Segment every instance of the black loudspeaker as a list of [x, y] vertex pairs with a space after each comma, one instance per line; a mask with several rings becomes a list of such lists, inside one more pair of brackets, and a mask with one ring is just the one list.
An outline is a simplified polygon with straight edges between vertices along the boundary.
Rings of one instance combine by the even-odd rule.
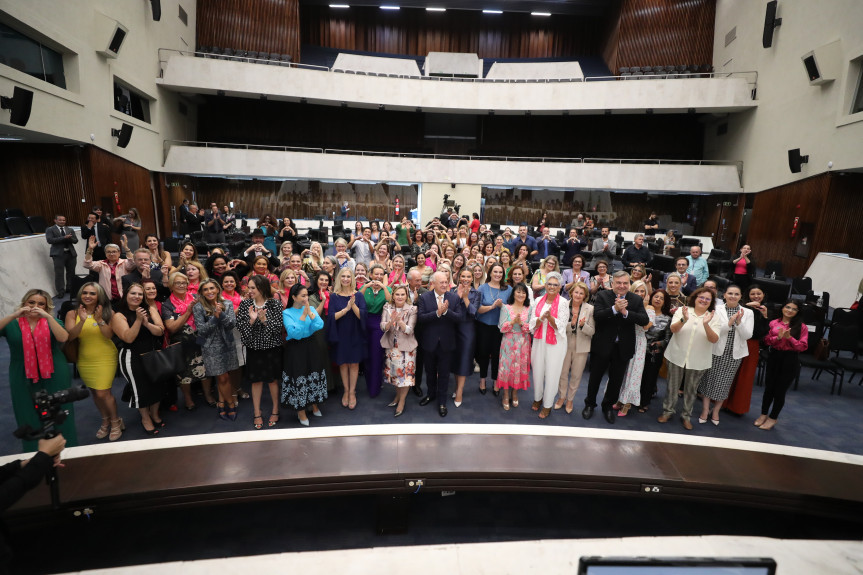
[[5, 109], [10, 109], [10, 123], [15, 125], [24, 126], [28, 123], [32, 107], [33, 93], [32, 91], [16, 86], [14, 88], [12, 97], [0, 97], [0, 108]]
[[161, 17], [161, 4], [160, 0], [150, 0], [152, 11], [153, 21], [160, 21]]
[[808, 163], [809, 155], [801, 155], [799, 147], [798, 149], [794, 149], [788, 150], [788, 158], [790, 171], [793, 173], [801, 173], [801, 164]]
[[133, 130], [133, 126], [123, 123], [121, 129], [111, 129], [112, 137], [117, 137], [118, 139], [117, 145], [121, 148], [125, 148], [128, 146]]
[[772, 45], [774, 28], [780, 26], [782, 22], [782, 18], [776, 18], [777, 7], [778, 3], [777, 0], [772, 0], [766, 4], [766, 10], [762, 41], [763, 48], [770, 48]]

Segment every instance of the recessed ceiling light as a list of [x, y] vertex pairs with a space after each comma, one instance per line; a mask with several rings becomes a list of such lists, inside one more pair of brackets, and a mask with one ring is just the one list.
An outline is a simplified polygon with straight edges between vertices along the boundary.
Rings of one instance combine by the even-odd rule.
[[329, 4], [330, 9], [331, 8], [338, 9], [345, 9], [350, 7], [349, 5], [345, 4]]
[[382, 5], [381, 4], [380, 9], [385, 10], [400, 10], [400, 7], [396, 5]]
[[531, 15], [534, 16], [542, 16], [546, 17], [551, 16], [551, 13], [549, 12], [531, 12]]
[[426, 7], [426, 11], [433, 12], [446, 12], [446, 8], [432, 7]]
[[488, 9], [483, 9], [483, 11], [482, 12], [486, 14], [502, 14], [503, 12], [502, 10]]
[[23, 140], [23, 138], [14, 136], [10, 136], [2, 135], [4, 136], [0, 136], [0, 141], [19, 141]]

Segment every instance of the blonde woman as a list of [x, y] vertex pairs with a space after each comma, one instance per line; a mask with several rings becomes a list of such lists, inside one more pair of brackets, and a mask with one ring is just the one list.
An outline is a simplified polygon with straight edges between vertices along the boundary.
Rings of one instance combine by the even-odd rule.
[[380, 330], [382, 334], [378, 344], [384, 349], [386, 358], [383, 376], [385, 381], [396, 387], [396, 397], [387, 407], [395, 407], [394, 417], [399, 417], [405, 409], [405, 400], [409, 388], [415, 385], [416, 353], [417, 343], [414, 333], [418, 309], [410, 303], [407, 285], [399, 285], [394, 288], [391, 301], [384, 305], [380, 320]]
[[64, 325], [68, 327], [69, 341], [79, 340], [78, 359], [76, 364], [82, 380], [91, 391], [94, 402], [102, 417], [102, 424], [96, 434], [96, 439], [103, 439], [110, 436], [111, 441], [117, 440], [122, 434], [118, 414], [116, 400], [111, 390], [117, 367], [117, 349], [112, 341], [113, 333], [110, 324], [113, 313], [108, 296], [98, 283], [88, 281], [79, 290], [77, 296], [78, 308], [70, 310], [66, 315]]
[[591, 346], [592, 337], [595, 331], [595, 326], [593, 316], [593, 306], [587, 302], [590, 297], [590, 288], [580, 280], [571, 285], [569, 290], [570, 308], [570, 320], [567, 330], [567, 349], [560, 377], [558, 390], [559, 396], [554, 405], [555, 411], [565, 406], [566, 414], [572, 414], [574, 397], [580, 384]]
[[315, 274], [320, 271], [324, 256], [322, 247], [320, 243], [315, 241], [311, 243], [309, 250], [304, 251], [303, 254], [305, 257], [302, 264], [302, 269], [308, 274]]
[[616, 406], [619, 410], [618, 417], [625, 417], [633, 404], [637, 406], [641, 406], [641, 382], [646, 359], [647, 347], [647, 340], [646, 333], [653, 325], [656, 315], [654, 308], [650, 304], [650, 294], [647, 284], [641, 280], [636, 280], [631, 284], [630, 292], [642, 298], [650, 322], [644, 326], [635, 325], [635, 351], [629, 362], [621, 387], [618, 402]]
[[197, 261], [190, 261], [186, 263], [183, 271], [189, 281], [188, 292], [195, 296], [202, 282], [209, 279], [208, 275], [202, 264]]
[[279, 289], [274, 292], [274, 299], [278, 300], [281, 305], [283, 310], [287, 308], [291, 288], [298, 283], [298, 275], [293, 269], [285, 269], [279, 277]]
[[279, 251], [279, 256], [278, 254], [279, 266], [278, 270], [279, 272], [283, 271], [289, 267], [290, 263], [291, 256], [293, 255], [293, 245], [290, 241], [286, 241], [281, 244]]
[[327, 331], [329, 341], [332, 345], [332, 358], [339, 367], [344, 388], [342, 406], [353, 410], [357, 406], [356, 391], [359, 363], [366, 358], [365, 330], [366, 312], [366, 301], [364, 296], [356, 292], [353, 272], [348, 268], [342, 268], [338, 273], [335, 283], [335, 290], [330, 297]]
[[539, 267], [532, 277], [531, 286], [535, 297], [541, 297], [544, 292], [544, 286], [547, 280], [548, 275], [553, 272], [560, 273], [559, 263], [556, 256], [548, 256], [541, 262]]

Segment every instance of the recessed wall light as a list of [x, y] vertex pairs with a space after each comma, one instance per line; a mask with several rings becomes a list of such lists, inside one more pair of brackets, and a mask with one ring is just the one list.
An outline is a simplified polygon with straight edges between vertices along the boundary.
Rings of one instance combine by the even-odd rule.
[[446, 8], [432, 7], [426, 7], [426, 11], [433, 12], [446, 12]]
[[329, 7], [335, 9], [345, 9], [350, 7], [349, 5], [345, 4], [329, 4]]
[[502, 14], [503, 12], [502, 10], [490, 9], [483, 9], [482, 13], [489, 14]]
[[382, 5], [381, 4], [380, 9], [385, 10], [400, 10], [400, 7], [396, 5]]
[[531, 15], [534, 16], [538, 16], [547, 17], [551, 16], [551, 13], [549, 12], [531, 12]]

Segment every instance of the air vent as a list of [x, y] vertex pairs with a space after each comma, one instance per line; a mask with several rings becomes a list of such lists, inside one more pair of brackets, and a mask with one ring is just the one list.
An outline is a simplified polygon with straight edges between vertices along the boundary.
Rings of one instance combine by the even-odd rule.
[[726, 34], [725, 39], [725, 47], [729, 46], [736, 38], [736, 31], [737, 33], [736, 26], [735, 26]]
[[717, 126], [716, 135], [718, 136], [722, 136], [728, 133], [728, 124], [727, 122], [723, 122]]

